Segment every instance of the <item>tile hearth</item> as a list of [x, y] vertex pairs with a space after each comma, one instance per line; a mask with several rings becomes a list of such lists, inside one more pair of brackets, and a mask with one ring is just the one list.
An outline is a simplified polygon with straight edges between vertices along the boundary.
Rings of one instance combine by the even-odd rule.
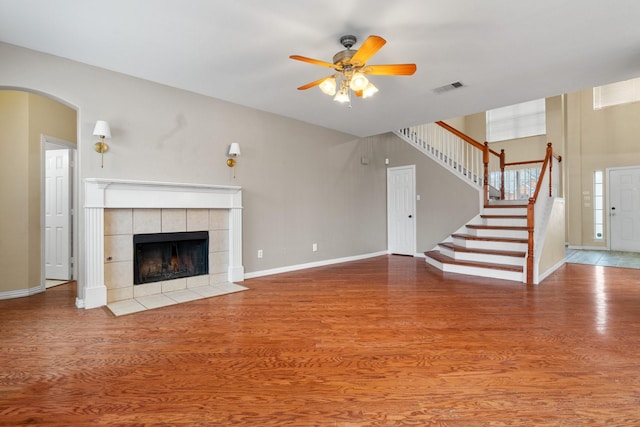
[[219, 296], [242, 291], [250, 289], [234, 283], [228, 282], [172, 291], [160, 294], [146, 295], [131, 299], [117, 301], [107, 304], [107, 308], [116, 316], [120, 316], [148, 310], [201, 299]]

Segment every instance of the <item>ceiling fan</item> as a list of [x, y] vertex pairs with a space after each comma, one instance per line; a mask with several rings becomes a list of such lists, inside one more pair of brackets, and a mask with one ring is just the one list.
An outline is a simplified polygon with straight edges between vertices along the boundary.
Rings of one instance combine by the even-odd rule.
[[334, 69], [337, 73], [299, 87], [298, 90], [305, 90], [317, 85], [326, 95], [335, 96], [334, 100], [342, 103], [350, 101], [350, 90], [357, 96], [367, 98], [379, 91], [364, 75], [413, 75], [417, 69], [416, 64], [401, 64], [367, 65], [367, 61], [380, 49], [386, 44], [386, 40], [381, 37], [372, 35], [367, 38], [358, 50], [351, 49], [358, 39], [352, 35], [345, 35], [340, 38], [340, 43], [346, 48], [333, 56], [333, 63], [323, 61], [297, 55], [290, 55], [291, 59], [302, 61]]

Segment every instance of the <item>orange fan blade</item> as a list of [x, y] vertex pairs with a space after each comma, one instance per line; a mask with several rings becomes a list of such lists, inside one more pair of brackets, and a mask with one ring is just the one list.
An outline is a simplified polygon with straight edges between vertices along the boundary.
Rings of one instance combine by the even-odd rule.
[[358, 66], [364, 65], [379, 49], [386, 44], [386, 40], [378, 36], [373, 35], [368, 37], [362, 45], [357, 51], [351, 59], [351, 64]]
[[366, 66], [363, 70], [364, 73], [372, 75], [413, 75], [417, 69], [416, 64], [387, 64], [385, 65], [376, 65]]
[[329, 76], [327, 76], [315, 81], [302, 86], [297, 88], [299, 90], [305, 90], [318, 85], [322, 83], [325, 80], [329, 78], [333, 77], [333, 75]]
[[310, 63], [317, 65], [333, 68], [335, 67], [334, 64], [319, 60], [297, 55], [291, 55], [290, 58], [292, 59]]

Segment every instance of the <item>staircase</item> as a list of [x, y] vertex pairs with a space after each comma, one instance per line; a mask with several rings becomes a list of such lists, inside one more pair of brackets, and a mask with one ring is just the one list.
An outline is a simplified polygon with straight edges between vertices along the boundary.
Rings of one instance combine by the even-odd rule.
[[[449, 272], [515, 281], [520, 283], [537, 284], [539, 279], [538, 269], [543, 239], [553, 203], [553, 199], [558, 193], [559, 172], [557, 167], [562, 158], [553, 153], [552, 146], [548, 142], [545, 159], [506, 163], [504, 149], [499, 153], [490, 149], [488, 143], [481, 144], [443, 122], [437, 122], [398, 130], [394, 133], [480, 191], [483, 201], [480, 214], [425, 254], [426, 262], [445, 272]], [[506, 194], [517, 194], [517, 191], [505, 190], [505, 171], [539, 164], [534, 194], [526, 195], [526, 200], [503, 200]], [[499, 189], [492, 187], [489, 182], [491, 173], [497, 174]]]
[[436, 249], [424, 253], [426, 262], [445, 272], [449, 272], [510, 280], [521, 282], [526, 282], [525, 269], [528, 239], [527, 220], [527, 205], [517, 204], [506, 202], [494, 201], [490, 207], [485, 207], [480, 215], [455, 233], [446, 241], [439, 243]]

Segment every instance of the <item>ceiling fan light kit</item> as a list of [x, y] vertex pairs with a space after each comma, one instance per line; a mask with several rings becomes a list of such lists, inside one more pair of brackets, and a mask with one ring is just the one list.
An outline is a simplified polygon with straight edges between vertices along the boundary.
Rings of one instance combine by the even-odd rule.
[[334, 100], [341, 103], [350, 103], [352, 93], [358, 97], [369, 98], [379, 91], [365, 75], [413, 75], [417, 68], [415, 64], [406, 64], [366, 65], [367, 61], [387, 42], [379, 36], [369, 36], [358, 50], [351, 49], [358, 39], [352, 35], [345, 35], [340, 38], [340, 43], [346, 48], [333, 56], [333, 63], [297, 55], [290, 55], [291, 59], [302, 61], [334, 69], [337, 73], [299, 87], [298, 90], [304, 90], [316, 86], [324, 93], [330, 96], [334, 96]]
[[331, 76], [322, 81], [319, 85], [319, 87], [323, 93], [328, 94], [326, 95], [332, 96], [336, 94], [336, 78], [333, 76]]

